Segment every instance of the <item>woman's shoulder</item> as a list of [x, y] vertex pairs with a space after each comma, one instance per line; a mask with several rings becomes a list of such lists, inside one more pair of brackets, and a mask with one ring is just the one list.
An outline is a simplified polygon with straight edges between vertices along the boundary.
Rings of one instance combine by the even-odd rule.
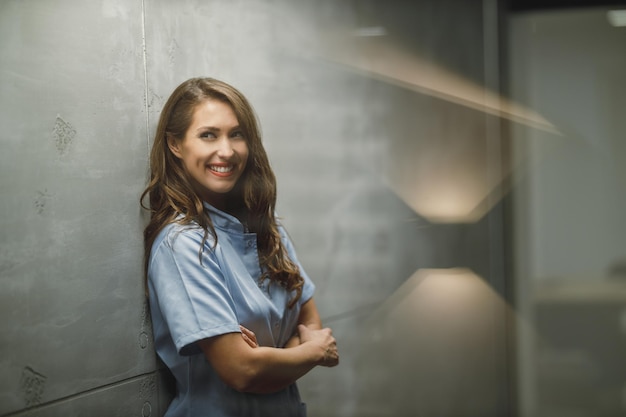
[[[194, 244], [201, 245], [205, 236], [205, 230], [195, 222], [192, 222], [185, 224], [179, 221], [175, 221], [165, 225], [156, 238], [152, 247], [157, 247], [164, 244], [172, 248], [179, 245]], [[212, 233], [208, 233], [206, 240], [213, 243]]]

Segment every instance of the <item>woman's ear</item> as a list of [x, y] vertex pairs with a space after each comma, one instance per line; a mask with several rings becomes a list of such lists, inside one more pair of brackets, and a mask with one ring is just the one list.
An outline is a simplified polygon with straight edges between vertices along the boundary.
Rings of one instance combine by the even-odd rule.
[[181, 159], [182, 155], [180, 151], [179, 142], [175, 137], [169, 134], [166, 134], [166, 136], [167, 144], [170, 150], [177, 158]]

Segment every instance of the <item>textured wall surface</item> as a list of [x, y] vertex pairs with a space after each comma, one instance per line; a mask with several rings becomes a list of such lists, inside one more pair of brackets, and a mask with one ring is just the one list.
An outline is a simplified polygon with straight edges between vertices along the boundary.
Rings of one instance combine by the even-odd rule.
[[168, 400], [153, 353], [141, 285], [141, 233], [143, 217], [137, 201], [145, 181], [147, 153], [161, 107], [174, 87], [189, 77], [207, 74], [240, 87], [257, 109], [279, 185], [278, 210], [294, 240], [302, 263], [317, 284], [317, 302], [326, 325], [333, 327], [343, 360], [337, 369], [316, 369], [299, 383], [311, 416], [502, 416], [508, 409], [504, 318], [507, 313], [497, 247], [501, 226], [494, 194], [502, 182], [500, 157], [492, 129], [497, 120], [445, 87], [454, 84], [482, 95], [492, 66], [484, 39], [492, 2], [440, 1], [400, 1], [184, 0], [22, 1], [6, 0], [0, 3], [0, 146], [0, 221], [3, 232], [0, 242], [0, 416], [161, 415]]
[[136, 199], [145, 181], [147, 141], [144, 105], [141, 2], [5, 1], [0, 4], [0, 121], [2, 125], [0, 167], [0, 226], [2, 233], [0, 244], [0, 309], [2, 342], [0, 348], [0, 414], [5, 415], [30, 407], [49, 404], [36, 415], [72, 415], [71, 410], [92, 410], [103, 415], [124, 415], [130, 410], [137, 414], [156, 398], [155, 384], [143, 379], [155, 369], [148, 319], [141, 294], [141, 218]]

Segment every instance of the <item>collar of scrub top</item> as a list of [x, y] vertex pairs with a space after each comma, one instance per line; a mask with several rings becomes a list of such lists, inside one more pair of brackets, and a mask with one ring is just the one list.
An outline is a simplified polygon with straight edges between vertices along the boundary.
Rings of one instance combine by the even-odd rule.
[[206, 202], [202, 202], [205, 208], [209, 213], [214, 226], [223, 230], [228, 231], [232, 231], [244, 234], [246, 233], [246, 228], [236, 217], [229, 214], [218, 209]]

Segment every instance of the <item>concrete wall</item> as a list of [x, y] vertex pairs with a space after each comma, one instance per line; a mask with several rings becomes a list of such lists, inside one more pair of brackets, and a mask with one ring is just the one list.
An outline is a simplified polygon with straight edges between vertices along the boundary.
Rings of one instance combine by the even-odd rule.
[[0, 291], [0, 416], [161, 415], [169, 397], [153, 354], [141, 283], [141, 233], [143, 217], [137, 202], [145, 181], [148, 150], [160, 109], [174, 87], [189, 76], [208, 75], [233, 83], [248, 96], [260, 115], [265, 142], [279, 181], [279, 211], [294, 240], [302, 263], [318, 285], [317, 301], [326, 325], [332, 326], [339, 341], [342, 363], [337, 369], [316, 369], [299, 384], [312, 416], [502, 416], [509, 411], [505, 322], [508, 311], [502, 265], [502, 227], [499, 191], [505, 179], [497, 119], [481, 101], [497, 83], [496, 2], [439, 1], [229, 1], [105, 0], [100, 2], [4, 0], [0, 5], [1, 200]]

